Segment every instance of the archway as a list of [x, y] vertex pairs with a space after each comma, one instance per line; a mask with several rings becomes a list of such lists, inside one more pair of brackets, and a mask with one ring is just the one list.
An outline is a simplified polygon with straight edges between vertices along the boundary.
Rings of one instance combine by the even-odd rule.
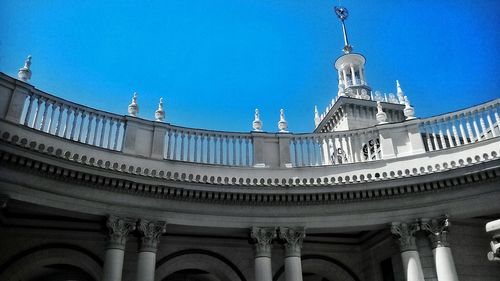
[[98, 280], [101, 276], [102, 266], [102, 262], [99, 258], [89, 251], [78, 246], [67, 244], [47, 244], [25, 250], [15, 255], [5, 262], [0, 268], [0, 280], [13, 280], [40, 281], [51, 280], [60, 281], [69, 279], [80, 281], [93, 281]]
[[182, 276], [188, 276], [194, 278], [198, 278], [192, 280], [201, 281], [246, 281], [246, 279], [237, 266], [228, 259], [221, 255], [211, 251], [199, 249], [190, 249], [177, 252], [174, 253], [162, 258], [157, 262], [156, 267], [155, 280], [175, 281]]
[[[326, 280], [330, 281], [334, 280], [343, 281], [361, 281], [357, 275], [347, 266], [341, 262], [333, 258], [327, 256], [317, 255], [305, 255], [301, 257], [302, 263], [302, 269], [304, 280], [310, 279], [312, 281], [322, 281]], [[284, 281], [284, 266], [283, 266], [277, 270], [273, 278], [273, 281]]]

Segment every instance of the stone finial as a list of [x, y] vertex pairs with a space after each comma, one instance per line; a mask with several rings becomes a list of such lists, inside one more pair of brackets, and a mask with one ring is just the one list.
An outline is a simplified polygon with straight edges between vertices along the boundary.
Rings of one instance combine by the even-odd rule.
[[262, 131], [262, 121], [260, 120], [259, 109], [255, 109], [255, 115], [253, 123], [253, 129], [258, 132]]
[[315, 127], [318, 127], [319, 123], [320, 125], [321, 119], [322, 118], [320, 118], [317, 106], [315, 106], [314, 109], [314, 119]]
[[155, 121], [162, 122], [163, 122], [165, 118], [165, 114], [163, 106], [163, 99], [164, 98], [160, 97], [159, 104], [158, 103], [158, 108], [155, 112]]
[[140, 252], [156, 252], [158, 243], [160, 242], [160, 238], [162, 234], [166, 232], [166, 226], [168, 224], [164, 221], [152, 221], [141, 219], [138, 223], [137, 227], [141, 235]]
[[405, 96], [403, 91], [400, 85], [399, 80], [396, 80], [397, 88], [397, 94], [398, 100], [400, 104], [404, 104], [404, 96]]
[[139, 108], [137, 102], [137, 94], [138, 93], [134, 92], [132, 99], [131, 105], [130, 103], [128, 107], [128, 112], [130, 116], [137, 117], [138, 111], [139, 113]]
[[30, 54], [26, 59], [23, 67], [19, 69], [18, 73], [18, 77], [21, 81], [26, 82], [31, 79], [31, 75], [32, 73], [30, 69], [32, 58]]
[[406, 118], [406, 120], [415, 119], [415, 115], [414, 117], [415, 111], [413, 107], [411, 107], [409, 100], [407, 96], [404, 96], [403, 100], [404, 100], [405, 107], [403, 111]]
[[276, 227], [252, 227], [251, 232], [251, 237], [255, 242], [255, 257], [271, 257], [271, 246], [272, 240], [276, 238], [277, 234], [276, 231]]
[[304, 227], [279, 227], [279, 236], [285, 243], [285, 257], [301, 257], [301, 249], [303, 241], [305, 237], [305, 231]]
[[280, 109], [280, 119], [278, 123], [278, 128], [280, 133], [284, 133], [288, 132], [287, 129], [288, 128], [287, 121], [285, 119], [284, 113], [284, 109]]
[[376, 118], [379, 124], [382, 124], [387, 123], [387, 114], [383, 111], [382, 106], [380, 101], [377, 101], [377, 111]]

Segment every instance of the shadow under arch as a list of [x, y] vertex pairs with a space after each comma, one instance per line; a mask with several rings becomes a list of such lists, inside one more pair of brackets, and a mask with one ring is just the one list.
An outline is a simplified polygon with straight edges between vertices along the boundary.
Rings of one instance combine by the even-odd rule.
[[[361, 281], [361, 279], [346, 265], [336, 259], [335, 259], [331, 257], [320, 255], [305, 255], [301, 257], [301, 261], [315, 259], [325, 261], [333, 264], [337, 266], [346, 272], [353, 280], [357, 281]], [[272, 280], [274, 281], [278, 281], [278, 280], [284, 272], [284, 265], [278, 269], [274, 275]]]
[[[39, 260], [40, 257], [53, 259], [56, 258], [64, 258], [67, 256], [58, 256], [62, 254], [60, 253], [51, 257], [46, 255], [47, 251], [56, 251], [67, 253], [74, 253], [87, 261], [87, 265], [91, 265], [91, 268], [98, 271], [102, 270], [103, 262], [96, 254], [87, 249], [74, 244], [62, 243], [48, 243], [26, 249], [15, 254], [8, 259], [2, 264], [0, 266], [0, 277], [5, 274], [9, 275], [11, 270], [19, 266], [19, 263], [23, 263], [27, 260], [33, 260], [33, 258]], [[93, 278], [99, 278], [95, 273]], [[56, 263], [59, 264], [60, 260]]]
[[206, 255], [216, 259], [222, 262], [232, 269], [235, 274], [239, 277], [240, 281], [248, 281], [238, 267], [228, 259], [222, 255], [208, 250], [200, 249], [188, 249], [175, 252], [164, 257], [157, 261], [156, 266], [156, 270], [164, 264], [173, 259], [185, 255], [191, 255], [193, 254]]

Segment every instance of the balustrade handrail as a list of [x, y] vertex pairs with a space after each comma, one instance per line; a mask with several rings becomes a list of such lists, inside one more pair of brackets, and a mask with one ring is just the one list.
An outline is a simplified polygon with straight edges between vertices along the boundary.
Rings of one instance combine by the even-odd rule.
[[445, 120], [452, 117], [458, 117], [463, 116], [467, 114], [471, 114], [475, 112], [481, 111], [489, 108], [493, 108], [498, 105], [500, 105], [500, 98], [498, 98], [493, 100], [474, 106], [459, 110], [441, 114], [439, 115], [423, 118], [420, 119], [420, 123], [426, 123], [433, 122], [441, 120]]
[[222, 136], [233, 137], [244, 138], [248, 138], [252, 137], [252, 133], [242, 132], [234, 132], [224, 131], [205, 129], [186, 127], [182, 126], [174, 125], [170, 123], [156, 122], [155, 125], [156, 126], [162, 127], [168, 130], [186, 133], [194, 135], [199, 135]]

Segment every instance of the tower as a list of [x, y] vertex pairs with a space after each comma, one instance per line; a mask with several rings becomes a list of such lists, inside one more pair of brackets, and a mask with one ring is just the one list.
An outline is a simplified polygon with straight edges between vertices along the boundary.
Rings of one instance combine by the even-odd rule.
[[[338, 77], [338, 90], [336, 98], [327, 106], [324, 113], [319, 115], [316, 111], [314, 116], [315, 128], [314, 132], [329, 132], [364, 128], [376, 125], [378, 122], [376, 117], [377, 111], [377, 101], [381, 102], [381, 106], [387, 114], [387, 122], [398, 122], [406, 119], [403, 112], [404, 104], [397, 99], [394, 100], [383, 98], [378, 91], [372, 99], [372, 90], [366, 81], [365, 68], [366, 58], [361, 54], [357, 53], [353, 53], [353, 47], [350, 45], [345, 22], [349, 14], [345, 7], [334, 7], [335, 13], [341, 22], [344, 41], [343, 54], [337, 58], [334, 64]], [[399, 82], [397, 86], [398, 92], [402, 91]]]

